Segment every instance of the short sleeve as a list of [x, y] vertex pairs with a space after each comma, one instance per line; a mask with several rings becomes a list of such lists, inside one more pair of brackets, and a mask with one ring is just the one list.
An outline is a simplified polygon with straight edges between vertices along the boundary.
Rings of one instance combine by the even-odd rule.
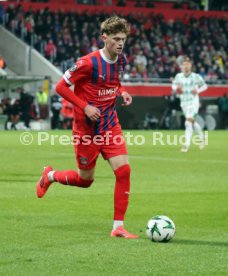
[[64, 73], [63, 78], [67, 84], [72, 85], [76, 84], [79, 81], [83, 81], [90, 77], [91, 66], [90, 65], [89, 60], [85, 59], [79, 59], [75, 64]]
[[177, 85], [179, 84], [179, 74], [177, 74], [173, 80], [172, 84], [176, 86]]
[[173, 80], [172, 83], [172, 87], [173, 91], [177, 91], [176, 90], [179, 84], [179, 74], [177, 74]]
[[198, 74], [197, 75], [197, 85], [200, 87], [204, 85], [205, 83], [204, 79]]

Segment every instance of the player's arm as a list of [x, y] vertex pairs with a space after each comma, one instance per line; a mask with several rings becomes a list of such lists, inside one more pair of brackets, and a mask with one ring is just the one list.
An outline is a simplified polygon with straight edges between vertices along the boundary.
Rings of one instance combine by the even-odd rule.
[[69, 102], [76, 106], [77, 106], [83, 110], [88, 105], [87, 102], [84, 101], [79, 98], [71, 91], [70, 86], [70, 85], [66, 83], [66, 82], [63, 77], [56, 85], [56, 91], [58, 94]]
[[78, 97], [71, 91], [70, 86], [71, 86], [81, 80], [82, 81], [88, 74], [88, 67], [84, 61], [80, 60], [75, 65], [65, 72], [65, 73], [62, 79], [57, 83], [56, 88], [56, 92], [69, 102], [83, 110], [86, 116], [88, 117], [93, 121], [97, 120], [100, 116], [100, 110], [97, 108], [88, 104], [87, 102], [83, 100]]
[[88, 117], [93, 121], [97, 120], [100, 116], [100, 111], [96, 107], [89, 105], [89, 104], [78, 97], [71, 91], [69, 83], [68, 85], [63, 77], [57, 84], [56, 87], [56, 92], [65, 99], [69, 102], [83, 110], [86, 116]]
[[199, 94], [207, 90], [208, 88], [208, 87], [203, 78], [199, 75], [198, 78], [198, 84], [195, 89], [194, 88], [192, 92], [194, 95]]
[[183, 93], [182, 87], [179, 83], [178, 78], [179, 78], [177, 74], [172, 83], [172, 93], [175, 94], [179, 94]]
[[132, 102], [132, 96], [126, 91], [124, 87], [120, 84], [119, 89], [119, 93], [123, 99], [123, 103], [122, 106], [129, 106]]

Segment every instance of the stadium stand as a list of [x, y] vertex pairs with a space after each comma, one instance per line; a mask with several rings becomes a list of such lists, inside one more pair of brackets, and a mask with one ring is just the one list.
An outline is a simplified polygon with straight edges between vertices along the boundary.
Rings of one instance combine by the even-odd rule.
[[[127, 43], [126, 52], [129, 61], [129, 65], [124, 76], [125, 80], [140, 81], [154, 79], [168, 79], [175, 75], [178, 71], [178, 60], [181, 55], [186, 54], [190, 56], [194, 61], [195, 66], [194, 70], [200, 74], [206, 79], [208, 83], [212, 83], [217, 80], [221, 80], [228, 79], [227, 68], [228, 63], [226, 50], [228, 45], [227, 36], [227, 19], [223, 18], [207, 17], [203, 16], [199, 18], [187, 15], [182, 15], [182, 18], [177, 18], [173, 20], [167, 20], [163, 15], [151, 13], [148, 17], [141, 15], [136, 18], [131, 14], [126, 16], [132, 27], [131, 36]], [[99, 39], [95, 39], [99, 36], [99, 30], [94, 28], [94, 24], [98, 25], [100, 21], [105, 18], [108, 14], [91, 14], [86, 12], [80, 13], [81, 12], [72, 13], [52, 12], [48, 7], [43, 10], [33, 10], [25, 11], [20, 5], [16, 7], [10, 6], [5, 10], [6, 16], [6, 27], [19, 36], [41, 53], [56, 66], [64, 71], [72, 65], [77, 58], [101, 47], [102, 43]]]

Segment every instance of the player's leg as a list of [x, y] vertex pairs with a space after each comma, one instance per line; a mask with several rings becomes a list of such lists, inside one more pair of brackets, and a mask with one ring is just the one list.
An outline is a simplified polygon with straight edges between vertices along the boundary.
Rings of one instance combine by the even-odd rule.
[[182, 107], [183, 112], [185, 116], [185, 143], [182, 148], [181, 151], [184, 152], [188, 152], [190, 146], [193, 133], [193, 121], [194, 123], [193, 114], [193, 107], [191, 106], [184, 106], [186, 107]]
[[[114, 173], [116, 178], [114, 196], [114, 218], [113, 229], [110, 236], [122, 237], [127, 238], [137, 238], [138, 236], [129, 233], [123, 228], [124, 218], [128, 205], [130, 190], [130, 166], [128, 160], [127, 150], [126, 146], [121, 130], [120, 126], [117, 126], [113, 128], [111, 137], [109, 141], [108, 145], [103, 145], [101, 151], [103, 156], [109, 163]], [[122, 139], [116, 139], [117, 136]]]
[[201, 126], [197, 123], [199, 122], [194, 121], [193, 124], [194, 130], [197, 135], [198, 135], [199, 139], [199, 148], [202, 149], [203, 149], [205, 145], [204, 141], [204, 137], [203, 132]]
[[[198, 136], [200, 141], [199, 144], [199, 148], [202, 149], [203, 149], [205, 145], [204, 141], [204, 137], [203, 132], [201, 127], [195, 119], [194, 118], [193, 124], [193, 128], [195, 132]], [[195, 115], [194, 117], [198, 114], [199, 106], [200, 105], [195, 105], [195, 111], [194, 109]]]
[[94, 168], [89, 170], [83, 170], [79, 169], [78, 172], [74, 170], [72, 170], [55, 171], [52, 167], [49, 166], [44, 168], [43, 172], [40, 179], [37, 184], [36, 191], [37, 197], [41, 198], [42, 197], [43, 197], [52, 183], [57, 182], [64, 185], [75, 186], [83, 188], [89, 188], [93, 181], [94, 172]]
[[70, 170], [58, 171], [55, 170], [51, 167], [46, 167], [43, 172], [41, 177], [37, 184], [36, 193], [39, 198], [43, 197], [52, 183], [57, 182], [64, 185], [75, 186], [83, 188], [88, 188], [93, 183], [96, 162], [99, 152], [99, 150], [96, 145], [91, 145], [93, 144], [88, 145], [78, 144], [80, 145], [75, 145], [75, 149], [76, 157], [78, 165], [78, 172], [74, 170]]
[[185, 123], [185, 143], [181, 150], [182, 152], [186, 152], [188, 151], [190, 146], [193, 133], [193, 119], [191, 118], [186, 118]]
[[127, 209], [128, 205], [130, 190], [130, 172], [131, 172], [129, 163], [128, 162], [128, 156], [126, 155], [119, 155], [108, 159], [108, 161], [115, 175], [116, 179], [114, 195], [114, 221], [113, 228], [116, 229], [119, 225], [123, 226], [124, 217]]
[[54, 171], [54, 170], [48, 173], [48, 175], [49, 181], [56, 182], [57, 182], [64, 185], [75, 186], [83, 188], [88, 188], [92, 183], [93, 182], [95, 169], [93, 169], [95, 168], [86, 170], [78, 169], [78, 172], [74, 170]]
[[128, 156], [126, 155], [120, 155], [108, 159], [108, 161], [110, 165], [113, 170], [116, 177], [114, 196], [114, 216], [113, 229], [111, 233], [111, 236], [117, 237], [130, 238], [137, 238], [139, 237], [133, 234], [132, 234], [125, 230], [123, 224], [124, 224], [124, 220], [125, 214], [127, 210], [129, 200], [130, 190], [130, 172], [131, 172], [129, 163], [128, 162]]

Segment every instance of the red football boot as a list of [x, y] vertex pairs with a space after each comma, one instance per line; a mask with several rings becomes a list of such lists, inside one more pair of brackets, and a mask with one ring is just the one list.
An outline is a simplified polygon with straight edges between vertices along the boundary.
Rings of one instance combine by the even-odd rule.
[[40, 179], [39, 180], [36, 187], [36, 191], [37, 197], [42, 198], [45, 194], [47, 191], [49, 187], [53, 182], [51, 181], [49, 181], [48, 177], [48, 173], [54, 169], [50, 166], [46, 166], [48, 167], [44, 167], [44, 169]]
[[118, 228], [114, 230], [114, 228], [111, 233], [111, 237], [120, 237], [124, 238], [135, 239], [139, 238], [139, 236], [132, 234], [128, 232], [126, 232], [128, 231], [124, 229], [123, 226], [119, 226]]

